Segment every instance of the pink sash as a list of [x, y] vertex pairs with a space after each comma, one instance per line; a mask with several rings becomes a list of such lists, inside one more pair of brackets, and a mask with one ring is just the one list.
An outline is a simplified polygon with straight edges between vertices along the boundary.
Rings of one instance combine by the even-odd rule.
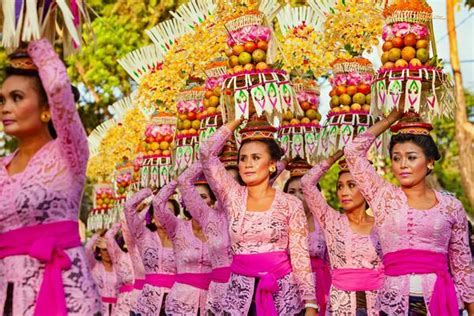
[[371, 291], [378, 290], [382, 287], [384, 278], [383, 269], [378, 270], [363, 268], [353, 268], [351, 269], [336, 269], [332, 270], [332, 285], [336, 288], [340, 290], [347, 291]]
[[283, 251], [279, 252], [274, 252], [255, 254], [248, 254], [234, 255], [231, 267], [232, 273], [250, 277], [260, 278], [256, 291], [256, 308], [258, 316], [274, 316], [278, 315], [276, 309], [273, 299], [273, 293], [279, 291], [277, 280], [292, 272], [291, 264], [287, 252]]
[[331, 283], [331, 276], [329, 264], [324, 260], [318, 257], [311, 257], [311, 262], [312, 270], [316, 275], [316, 296], [317, 302], [320, 308], [321, 315], [325, 315], [325, 312], [330, 291]]
[[67, 315], [67, 309], [62, 277], [62, 271], [70, 270], [72, 262], [64, 250], [81, 246], [81, 241], [79, 235], [79, 226], [77, 221], [62, 221], [52, 223], [42, 224], [20, 228], [0, 234], [0, 258], [18, 255], [27, 255], [40, 261], [45, 264], [43, 279], [36, 300], [36, 305], [34, 315]]
[[174, 274], [146, 274], [145, 279], [145, 283], [156, 287], [160, 287], [171, 288], [174, 284], [176, 280], [176, 275]]
[[134, 286], [134, 289], [138, 290], [142, 290], [144, 286], [145, 282], [145, 279], [136, 279], [133, 286]]
[[182, 273], [176, 275], [176, 283], [186, 284], [203, 290], [208, 290], [211, 279], [210, 273]]
[[389, 276], [399, 276], [413, 273], [416, 274], [422, 274], [435, 273], [437, 277], [434, 286], [429, 306], [430, 315], [458, 315], [459, 310], [455, 286], [451, 276], [449, 272], [447, 255], [445, 254], [424, 250], [406, 249], [385, 254], [383, 260], [385, 267], [385, 274]]
[[217, 268], [212, 270], [211, 275], [211, 281], [217, 283], [226, 283], [229, 281], [231, 272], [231, 268], [229, 267], [220, 267], [222, 268]]
[[132, 284], [124, 284], [126, 285], [122, 285], [119, 289], [119, 293], [125, 293], [130, 292], [134, 290], [134, 285]]
[[101, 297], [102, 302], [112, 304], [116, 304], [117, 302], [117, 298], [115, 297]]

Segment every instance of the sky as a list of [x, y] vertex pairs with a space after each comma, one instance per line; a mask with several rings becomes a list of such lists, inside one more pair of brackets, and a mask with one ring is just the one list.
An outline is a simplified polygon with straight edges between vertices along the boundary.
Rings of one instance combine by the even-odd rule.
[[[463, 4], [464, 0], [455, 14], [456, 33], [457, 31], [459, 58], [461, 62], [461, 72], [463, 76], [464, 88], [474, 93], [474, 34], [474, 9], [469, 11]], [[432, 6], [434, 19], [433, 21], [435, 37], [437, 45], [438, 56], [445, 61], [445, 72], [452, 73], [451, 67], [449, 63], [449, 42], [447, 34], [446, 5], [446, 1], [434, 1], [428, 0], [428, 3]], [[329, 92], [331, 88], [327, 81], [321, 87], [321, 100], [320, 111], [324, 118], [329, 108]], [[373, 62], [376, 69], [382, 66], [376, 49], [372, 54], [365, 56]]]

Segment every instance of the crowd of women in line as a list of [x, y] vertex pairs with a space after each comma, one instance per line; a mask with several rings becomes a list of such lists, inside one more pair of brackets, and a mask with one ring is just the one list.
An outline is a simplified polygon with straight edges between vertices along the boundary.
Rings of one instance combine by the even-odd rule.
[[[282, 153], [274, 137], [274, 128], [251, 120], [241, 132], [242, 141], [235, 160], [222, 161], [219, 155], [242, 121], [236, 120], [221, 127], [200, 149], [199, 160], [178, 177], [155, 192], [145, 189], [134, 194], [126, 203], [123, 222], [89, 240], [84, 251], [78, 235], [77, 215], [84, 185], [88, 155], [86, 136], [75, 107], [74, 96], [64, 66], [48, 42], [42, 40], [30, 43], [26, 54], [11, 57], [6, 79], [0, 92], [0, 116], [6, 133], [19, 139], [18, 151], [0, 160], [0, 309], [4, 315], [207, 315], [458, 315], [463, 308], [474, 315], [474, 274], [468, 238], [468, 223], [462, 204], [453, 196], [429, 188], [427, 179], [440, 155], [429, 133], [430, 125], [397, 123], [404, 113], [396, 110], [358, 136], [344, 150], [311, 167], [301, 160], [292, 161], [286, 166], [292, 173], [282, 192], [271, 185], [282, 169]], [[394, 185], [381, 178], [367, 158], [367, 152], [377, 136], [391, 127], [393, 133], [389, 148], [392, 170], [400, 185]], [[318, 188], [318, 181], [343, 154], [346, 159], [339, 163], [337, 194], [343, 213], [330, 207]], [[184, 209], [185, 216], [177, 216]]]

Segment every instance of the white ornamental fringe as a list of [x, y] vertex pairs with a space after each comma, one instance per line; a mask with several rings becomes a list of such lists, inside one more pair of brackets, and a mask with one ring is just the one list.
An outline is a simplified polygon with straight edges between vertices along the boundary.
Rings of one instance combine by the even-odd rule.
[[298, 157], [307, 161], [310, 165], [314, 165], [316, 162], [318, 145], [320, 134], [320, 130], [318, 126], [286, 126], [279, 129], [278, 136], [282, 150], [285, 152], [284, 157], [290, 160], [294, 159]]
[[145, 156], [142, 161], [140, 167], [140, 172], [139, 189], [148, 188], [153, 189], [151, 190], [157, 189], [168, 183], [171, 179], [173, 168], [171, 157], [149, 157]]
[[[330, 116], [323, 127], [322, 126], [316, 153], [316, 158], [326, 158], [332, 155], [337, 151], [342, 149], [350, 143], [351, 143], [353, 138], [367, 131], [369, 127], [373, 125], [378, 119], [369, 114], [355, 114], [350, 113]], [[372, 148], [374, 155], [382, 156], [387, 154], [388, 138], [386, 132], [376, 139], [375, 145]]]
[[199, 150], [199, 141], [198, 136], [191, 136], [193, 137], [188, 137], [176, 139], [176, 148], [174, 154], [174, 160], [175, 164], [173, 170], [176, 176], [178, 176], [184, 171], [192, 165], [194, 161], [198, 160]]
[[372, 98], [373, 96], [372, 108], [379, 111], [388, 112], [397, 107], [403, 104], [404, 112], [413, 111], [421, 114], [429, 120], [434, 118], [449, 117], [453, 117], [455, 104], [456, 104], [453, 92], [453, 82], [441, 70], [433, 68], [422, 68], [418, 69], [404, 69], [400, 71], [386, 70], [379, 71], [372, 85]]

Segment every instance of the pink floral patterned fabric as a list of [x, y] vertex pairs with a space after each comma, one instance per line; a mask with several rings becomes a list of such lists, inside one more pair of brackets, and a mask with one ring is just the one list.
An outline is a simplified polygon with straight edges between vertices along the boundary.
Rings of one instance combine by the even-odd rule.
[[[211, 273], [211, 265], [208, 246], [194, 235], [191, 221], [183, 220], [178, 218], [166, 207], [166, 203], [177, 187], [177, 181], [173, 180], [162, 188], [154, 198], [153, 202], [156, 219], [165, 229], [173, 244], [176, 263], [176, 269], [178, 274], [185, 273]], [[206, 304], [207, 291], [185, 284], [175, 283], [167, 297], [165, 307], [166, 313], [172, 315], [194, 315], [207, 313]]]
[[[216, 209], [211, 208], [203, 201], [193, 183], [202, 175], [202, 166], [200, 162], [196, 162], [184, 172], [178, 179], [179, 189], [187, 209], [202, 228], [206, 237], [210, 255], [211, 264], [213, 269], [225, 267], [230, 267], [232, 259], [228, 229], [228, 223], [225, 213], [220, 208]], [[217, 315], [222, 315], [224, 311], [221, 304], [226, 294], [228, 283], [211, 282], [209, 288], [207, 296], [207, 306], [210, 311]]]
[[[370, 235], [360, 235], [351, 230], [347, 216], [335, 210], [328, 205], [320, 191], [317, 189], [316, 185], [320, 178], [326, 173], [330, 166], [327, 161], [323, 161], [312, 168], [301, 180], [301, 185], [307, 204], [314, 216], [319, 222], [323, 230], [330, 259], [331, 269], [361, 268], [374, 269], [380, 269], [382, 265], [381, 260], [381, 252], [380, 245], [375, 228]], [[356, 297], [356, 292], [339, 290], [332, 286], [330, 292], [330, 300], [327, 313], [337, 315], [355, 315], [357, 306]], [[375, 307], [376, 303], [377, 291], [366, 291], [366, 296], [368, 315], [378, 315], [378, 311]]]
[[[65, 67], [46, 39], [29, 43], [28, 52], [38, 68], [42, 83], [47, 95], [52, 118], [58, 137], [45, 145], [32, 157], [24, 171], [10, 176], [7, 171], [7, 167], [17, 152], [0, 159], [0, 233], [24, 227], [69, 220], [78, 221], [78, 212], [85, 181], [85, 174], [88, 156], [88, 148], [86, 135], [75, 106], [70, 84]], [[13, 315], [33, 315], [36, 299], [42, 279], [44, 264], [27, 255], [0, 258], [0, 314], [3, 314], [8, 283], [13, 283]], [[93, 315], [101, 311], [101, 303], [99, 295], [86, 261], [86, 256], [82, 246], [65, 250], [72, 262], [72, 268], [62, 272], [66, 303], [69, 315]]]
[[[120, 224], [116, 224], [106, 232], [105, 237], [108, 251], [112, 261], [116, 275], [117, 291], [124, 285], [130, 285], [134, 283], [132, 263], [129, 254], [125, 252], [120, 248], [115, 239], [115, 236], [120, 229]], [[132, 292], [122, 292], [124, 293], [117, 292], [117, 303], [114, 311], [114, 315], [121, 316], [128, 316], [133, 306], [133, 302]]]
[[[145, 274], [176, 274], [176, 264], [174, 257], [173, 249], [170, 249], [162, 247], [161, 241], [157, 233], [149, 230], [145, 225], [145, 217], [147, 208], [139, 212], [128, 206], [133, 205], [137, 205], [144, 199], [152, 193], [148, 190], [144, 190], [135, 194], [126, 205], [125, 210], [125, 214], [131, 234], [132, 234], [141, 257], [144, 266]], [[162, 307], [164, 294], [169, 292], [168, 288], [154, 286], [150, 284], [145, 284], [137, 299], [137, 303], [133, 311], [145, 315], [155, 315], [159, 314]]]
[[[295, 197], [277, 190], [272, 206], [267, 212], [250, 212], [246, 211], [247, 188], [238, 184], [228, 172], [217, 156], [232, 133], [227, 126], [223, 126], [200, 148], [200, 160], [202, 164], [204, 173], [213, 191], [221, 203], [228, 217], [232, 254], [251, 254], [284, 251], [288, 252], [292, 263], [293, 272], [278, 280], [279, 290], [274, 296], [276, 308], [280, 315], [291, 315], [296, 314], [304, 308], [303, 300], [314, 300], [315, 296], [314, 280], [311, 270], [308, 249], [308, 230], [302, 203]], [[232, 274], [226, 296], [222, 306], [229, 313], [233, 315], [247, 314], [254, 294], [255, 278]]]
[[[359, 188], [374, 211], [376, 225], [380, 234], [381, 246], [384, 254], [405, 249], [427, 250], [446, 254], [449, 258], [450, 268], [460, 301], [469, 302], [474, 302], [474, 273], [471, 254], [468, 244], [468, 226], [465, 211], [460, 201], [450, 195], [435, 191], [438, 202], [433, 208], [426, 210], [413, 209], [408, 205], [407, 198], [402, 189], [384, 180], [375, 170], [366, 157], [367, 151], [376, 139], [371, 133], [367, 132], [356, 137], [351, 144], [345, 148], [345, 155], [352, 174]], [[410, 287], [409, 275], [394, 277], [386, 276], [383, 288], [380, 292], [379, 299], [380, 309], [390, 315], [408, 315], [408, 303]], [[434, 274], [421, 274], [424, 302], [429, 305], [431, 296], [436, 278]]]

